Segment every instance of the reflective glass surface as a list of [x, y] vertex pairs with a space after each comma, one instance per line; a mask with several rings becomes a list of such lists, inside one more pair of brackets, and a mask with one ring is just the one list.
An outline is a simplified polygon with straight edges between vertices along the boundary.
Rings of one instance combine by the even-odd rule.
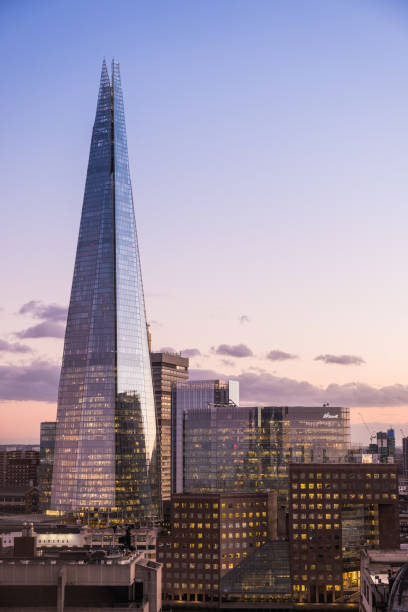
[[102, 73], [95, 122], [93, 130], [73, 281], [67, 324], [59, 391], [56, 440], [51, 507], [58, 510], [73, 511], [85, 508], [117, 508], [132, 516], [149, 515], [156, 512], [151, 493], [151, 482], [156, 480], [156, 424], [151, 372], [148, 348], [145, 309], [128, 161], [123, 102], [118, 63], [112, 63], [112, 84], [104, 61]]
[[305, 407], [249, 407], [211, 404], [207, 398], [197, 399], [198, 390], [185, 383], [178, 383], [174, 391], [176, 407], [174, 414], [178, 421], [174, 423], [172, 445], [175, 484], [179, 492], [202, 493], [220, 491], [277, 489], [282, 498], [286, 498], [288, 490], [288, 468], [290, 463], [337, 463], [345, 460], [350, 443], [349, 412], [347, 408]]
[[52, 474], [53, 470], [54, 454], [56, 427], [56, 422], [42, 422], [40, 426], [40, 464], [39, 468], [40, 500], [41, 508], [43, 511], [49, 508], [51, 496]]

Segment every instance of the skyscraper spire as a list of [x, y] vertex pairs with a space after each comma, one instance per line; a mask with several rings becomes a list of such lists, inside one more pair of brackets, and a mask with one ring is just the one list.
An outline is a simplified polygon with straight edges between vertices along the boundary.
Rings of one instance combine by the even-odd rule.
[[112, 83], [103, 60], [97, 107], [92, 137], [72, 288], [67, 324], [59, 390], [56, 439], [51, 508], [64, 511], [75, 511], [85, 508], [116, 508], [134, 517], [156, 513], [156, 424], [142, 280], [129, 168], [122, 90], [118, 62], [112, 62]]

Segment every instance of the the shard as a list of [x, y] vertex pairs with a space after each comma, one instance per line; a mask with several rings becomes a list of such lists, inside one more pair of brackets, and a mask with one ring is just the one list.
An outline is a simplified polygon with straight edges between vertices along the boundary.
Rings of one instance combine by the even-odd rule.
[[52, 510], [72, 512], [88, 509], [117, 512], [120, 516], [132, 517], [153, 516], [156, 512], [157, 469], [156, 448], [156, 422], [142, 280], [128, 159], [126, 131], [119, 65], [113, 61], [111, 80], [104, 61], [102, 70], [95, 121], [93, 129], [67, 324], [59, 388], [56, 438], [51, 503]]

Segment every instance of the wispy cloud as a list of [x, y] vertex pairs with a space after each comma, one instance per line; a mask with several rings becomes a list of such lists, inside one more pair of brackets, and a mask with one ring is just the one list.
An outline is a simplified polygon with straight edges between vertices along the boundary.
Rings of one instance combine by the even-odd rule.
[[267, 354], [266, 358], [272, 361], [280, 361], [298, 359], [298, 355], [292, 354], [279, 350], [272, 350]]
[[166, 346], [161, 348], [160, 348], [159, 352], [162, 353], [167, 353], [174, 354], [178, 352], [172, 347]]
[[29, 346], [17, 343], [10, 343], [4, 340], [0, 340], [0, 352], [19, 353], [27, 353], [32, 352], [32, 350]]
[[24, 304], [19, 310], [19, 314], [26, 315], [30, 315], [31, 317], [44, 320], [43, 322], [19, 332], [16, 332], [15, 335], [20, 338], [63, 338], [65, 333], [65, 323], [67, 316], [67, 308], [56, 304], [44, 304], [43, 302], [33, 300]]
[[20, 332], [16, 332], [15, 335], [20, 338], [63, 338], [65, 333], [65, 329], [64, 325], [56, 322], [50, 321], [45, 321], [34, 326], [28, 328]]
[[56, 401], [60, 367], [43, 361], [35, 361], [30, 364], [25, 366], [12, 365], [0, 366], [0, 400], [24, 400], [45, 401], [47, 402]]
[[239, 375], [228, 376], [222, 373], [211, 370], [192, 370], [190, 372], [190, 379], [205, 379], [232, 378], [240, 381], [240, 393], [242, 401], [273, 405], [321, 405], [327, 402], [332, 405], [340, 405], [352, 407], [377, 407], [408, 406], [408, 385], [395, 384], [378, 388], [359, 382], [351, 382], [343, 385], [335, 384], [330, 384], [325, 388], [321, 388], [308, 382], [277, 376], [264, 372], [257, 373], [251, 372], [244, 372]]
[[201, 354], [201, 352], [196, 348], [192, 348], [190, 349], [185, 349], [181, 351], [182, 356], [190, 358], [200, 356]]
[[244, 314], [240, 316], [239, 321], [241, 325], [248, 324], [250, 322], [250, 318], [246, 315]]
[[215, 349], [215, 353], [221, 355], [225, 355], [238, 358], [241, 358], [253, 356], [253, 353], [250, 348], [243, 344], [233, 345], [221, 344]]
[[49, 321], [60, 322], [66, 322], [68, 308], [57, 304], [45, 304], [42, 302], [33, 300], [24, 304], [19, 310], [19, 314], [28, 314], [33, 317]]
[[315, 360], [322, 361], [327, 364], [352, 365], [361, 365], [365, 363], [364, 359], [360, 357], [351, 355], [339, 355], [326, 354], [315, 357]]

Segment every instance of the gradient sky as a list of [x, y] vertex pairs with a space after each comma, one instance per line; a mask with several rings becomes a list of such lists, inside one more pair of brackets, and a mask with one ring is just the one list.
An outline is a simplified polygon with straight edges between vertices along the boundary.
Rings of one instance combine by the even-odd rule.
[[408, 430], [408, 376], [407, 372], [408, 294], [406, 275], [408, 256], [408, 6], [405, 0], [255, 0], [136, 2], [132, 0], [2, 1], [0, 5], [0, 45], [2, 68], [0, 175], [2, 187], [0, 334], [0, 442], [38, 442], [40, 420], [56, 418], [56, 395], [65, 311], [69, 298], [89, 148], [102, 59], [118, 58], [121, 64], [133, 188], [141, 252], [148, 318], [151, 323], [154, 348], [196, 349], [190, 366], [207, 374], [239, 377], [243, 400], [267, 404], [328, 402], [360, 407], [352, 412], [356, 439], [369, 439], [358, 412], [375, 428], [392, 425]]

